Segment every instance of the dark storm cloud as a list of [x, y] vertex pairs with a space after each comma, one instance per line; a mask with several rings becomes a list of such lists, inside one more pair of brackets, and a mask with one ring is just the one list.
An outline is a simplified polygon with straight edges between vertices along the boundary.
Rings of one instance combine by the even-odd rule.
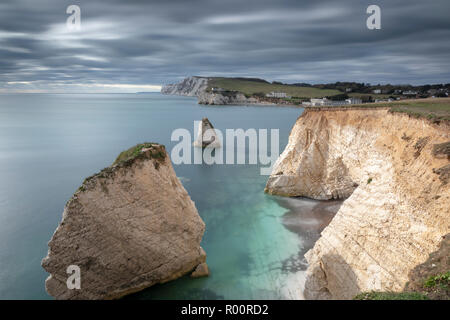
[[[0, 3], [0, 90], [30, 90], [79, 91], [90, 85], [92, 90], [104, 89], [120, 91], [118, 84], [141, 85], [156, 85], [175, 81], [190, 75], [250, 76], [289, 82], [312, 82], [355, 81], [377, 83], [431, 83], [450, 82], [450, 23], [448, 17], [450, 3], [446, 0], [436, 0], [431, 2], [393, 1], [363, 1], [359, 0], [341, 1], [219, 1], [213, 0], [131, 1], [113, 0], [105, 1], [13, 0]], [[69, 32], [64, 24], [67, 18], [66, 9], [71, 4], [80, 5], [82, 13], [82, 31]], [[366, 26], [366, 8], [371, 4], [378, 4], [382, 11], [382, 30], [368, 30]]]

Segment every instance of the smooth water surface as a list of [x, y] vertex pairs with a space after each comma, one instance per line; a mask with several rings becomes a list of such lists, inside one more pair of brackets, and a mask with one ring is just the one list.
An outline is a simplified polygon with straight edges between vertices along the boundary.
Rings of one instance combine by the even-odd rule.
[[[84, 178], [111, 164], [121, 151], [141, 142], [158, 142], [166, 145], [169, 152], [176, 143], [170, 140], [173, 129], [187, 128], [194, 138], [193, 122], [207, 116], [217, 129], [236, 128], [278, 128], [280, 132], [280, 153], [285, 148], [291, 128], [303, 109], [271, 106], [199, 106], [195, 98], [166, 96], [158, 94], [28, 94], [24, 95], [0, 95], [0, 299], [48, 299], [43, 285], [47, 274], [40, 266], [41, 259], [47, 254], [47, 244], [60, 220], [65, 203], [79, 186]], [[305, 269], [303, 254], [318, 237], [318, 226], [323, 223], [323, 215], [319, 214], [315, 217], [311, 209], [318, 203], [303, 199], [280, 199], [263, 193], [267, 176], [261, 176], [258, 165], [183, 165], [173, 166], [207, 225], [202, 245], [206, 252], [211, 274], [209, 278], [193, 279], [187, 277], [162, 285], [158, 285], [130, 297], [142, 299], [176, 299], [191, 298], [230, 299], [301, 298], [301, 280]], [[304, 221], [309, 223], [316, 218], [311, 227], [290, 228], [294, 214], [294, 224], [302, 224], [302, 214], [307, 216]]]

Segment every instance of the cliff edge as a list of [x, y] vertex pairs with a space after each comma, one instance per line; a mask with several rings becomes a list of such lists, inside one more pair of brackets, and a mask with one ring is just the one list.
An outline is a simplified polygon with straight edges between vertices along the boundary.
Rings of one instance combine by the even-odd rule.
[[[50, 275], [46, 281], [46, 289], [49, 294], [58, 299], [114, 299], [138, 291], [155, 284], [169, 281], [191, 272], [206, 261], [206, 254], [200, 246], [205, 226], [188, 194], [176, 176], [164, 146], [158, 144], [146, 143], [134, 147], [122, 153], [112, 166], [85, 180], [83, 184], [67, 203], [63, 214], [63, 218], [49, 243], [48, 256], [43, 260], [42, 265]], [[67, 283], [69, 276], [67, 269], [71, 265], [80, 269], [80, 289], [69, 289]]]
[[450, 170], [448, 144], [450, 137], [450, 128], [447, 122], [436, 124], [424, 119], [413, 118], [405, 114], [393, 113], [386, 108], [307, 110], [297, 121], [290, 135], [289, 143], [275, 165], [266, 187], [266, 192], [287, 196], [302, 196], [318, 199], [346, 199], [331, 223], [325, 228], [316, 244], [305, 256], [309, 264], [304, 294], [307, 299], [349, 299], [361, 292], [372, 291], [401, 291], [408, 281], [408, 274], [416, 266], [426, 261], [429, 254], [438, 248], [444, 236], [450, 232], [450, 192], [449, 176]]
[[206, 78], [208, 77], [191, 76], [193, 77], [188, 77], [178, 83], [164, 85], [161, 89], [161, 93], [167, 95], [177, 95], [198, 97], [198, 104], [211, 105], [241, 105], [264, 104], [272, 104], [275, 102], [265, 101], [260, 98], [262, 97], [251, 96], [247, 96], [241, 92], [231, 90], [224, 90], [219, 87], [217, 92], [210, 88], [210, 83], [215, 77]]

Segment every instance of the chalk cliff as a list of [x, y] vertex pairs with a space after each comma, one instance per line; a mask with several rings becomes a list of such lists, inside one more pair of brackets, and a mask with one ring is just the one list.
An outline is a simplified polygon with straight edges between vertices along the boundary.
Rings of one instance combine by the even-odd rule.
[[450, 128], [448, 123], [434, 124], [425, 119], [416, 119], [404, 114], [392, 113], [387, 109], [325, 109], [323, 110], [306, 110], [296, 123], [290, 135], [289, 143], [275, 165], [266, 187], [266, 192], [287, 196], [302, 196], [318, 199], [331, 199], [346, 198], [338, 213], [324, 230], [313, 248], [305, 255], [309, 264], [304, 294], [307, 299], [349, 299], [363, 291], [401, 291], [407, 282], [409, 272], [427, 259], [429, 254], [438, 248], [444, 236], [450, 232], [450, 213], [449, 152]]
[[[155, 284], [170, 281], [195, 270], [200, 264], [204, 270], [206, 255], [200, 245], [205, 226], [188, 194], [176, 176], [167, 153], [162, 145], [146, 143], [136, 146], [122, 153], [113, 165], [86, 179], [83, 184], [68, 202], [65, 207], [62, 220], [49, 243], [48, 255], [41, 264], [50, 275], [46, 281], [46, 289], [49, 294], [58, 299], [114, 299], [138, 291]], [[66, 284], [69, 276], [67, 269], [71, 264], [80, 267], [81, 288], [69, 290]]]
[[171, 95], [194, 96], [198, 98], [198, 103], [208, 105], [224, 105], [267, 104], [273, 104], [274, 102], [265, 101], [255, 96], [249, 97], [238, 91], [226, 91], [214, 92], [208, 89], [208, 83], [211, 78], [193, 76], [186, 78], [181, 82], [174, 84], [169, 84], [162, 87], [161, 92], [162, 94]]
[[192, 76], [185, 79], [179, 83], [166, 85], [161, 88], [161, 93], [164, 94], [171, 95], [194, 96], [198, 96], [198, 94], [205, 91], [208, 85], [208, 78]]

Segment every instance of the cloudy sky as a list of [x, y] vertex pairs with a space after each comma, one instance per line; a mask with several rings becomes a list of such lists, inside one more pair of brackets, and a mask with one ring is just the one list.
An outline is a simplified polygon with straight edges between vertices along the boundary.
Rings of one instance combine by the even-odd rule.
[[[2, 0], [0, 4], [0, 92], [130, 92], [159, 90], [159, 85], [178, 81], [189, 75], [261, 77], [271, 81], [320, 83], [339, 81], [352, 81], [376, 83], [450, 83], [450, 1], [374, 0], [323, 1], [283, 0], [146, 0]], [[381, 30], [368, 30], [366, 26], [367, 8], [371, 3], [381, 7]], [[65, 11], [69, 5], [78, 5], [81, 9], [81, 31], [67, 29], [66, 21], [69, 16]]]

